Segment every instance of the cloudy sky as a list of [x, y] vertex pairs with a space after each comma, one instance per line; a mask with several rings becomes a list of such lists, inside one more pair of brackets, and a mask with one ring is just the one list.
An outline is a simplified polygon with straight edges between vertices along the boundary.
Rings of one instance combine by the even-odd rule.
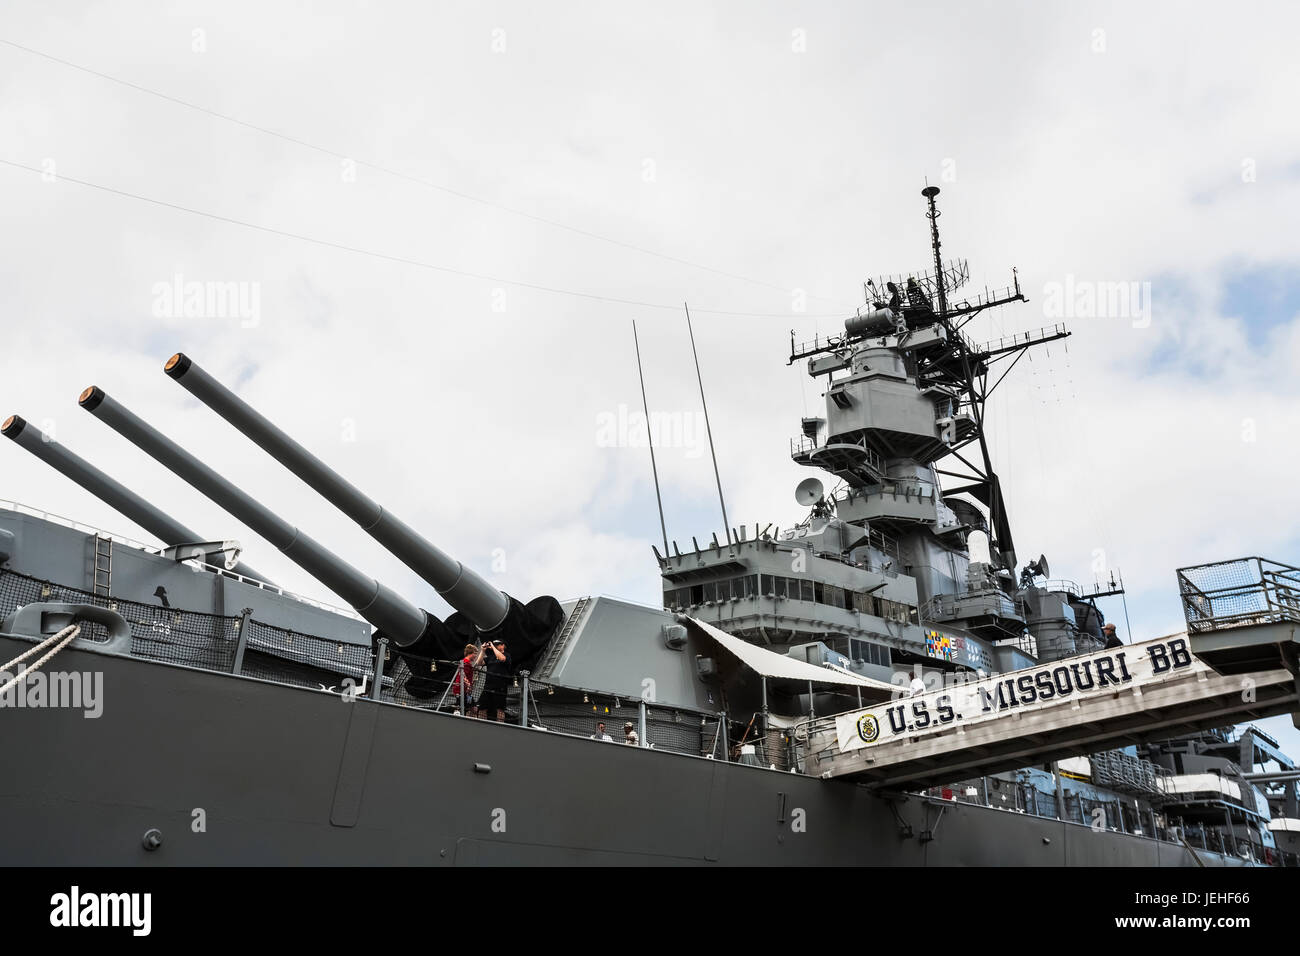
[[[681, 303], [690, 302], [731, 523], [798, 521], [787, 441], [823, 405], [818, 384], [787, 362], [790, 338], [837, 330], [870, 276], [929, 267], [921, 185], [940, 184], [944, 253], [968, 259], [974, 287], [1006, 285], [1015, 265], [1030, 302], [981, 316], [967, 330], [976, 341], [1066, 321], [1074, 335], [1024, 359], [989, 403], [994, 463], [1003, 478], [1021, 558], [1046, 552], [1056, 575], [1091, 583], [1098, 568], [1123, 574], [1135, 640], [1180, 629], [1175, 568], [1249, 554], [1300, 561], [1300, 522], [1286, 489], [1300, 462], [1300, 229], [1300, 128], [1296, 123], [1300, 10], [1283, 4], [997, 4], [665, 3], [654, 9], [617, 3], [60, 5], [11, 1], [0, 15], [0, 278], [5, 289], [0, 414], [19, 413], [206, 534], [243, 540], [250, 562], [308, 595], [331, 597], [267, 545], [75, 406], [78, 391], [95, 382], [351, 561], [437, 611], [445, 608], [423, 583], [160, 372], [167, 355], [182, 349], [412, 525], [516, 595], [606, 593], [654, 604], [660, 587], [649, 546], [660, 537], [647, 455], [622, 424], [640, 405], [631, 322], [637, 321], [651, 406], [664, 425], [659, 461], [670, 538], [721, 531]], [[14, 446], [3, 447], [3, 496], [149, 541], [148, 535]], [[237, 282], [242, 307], [188, 309], [165, 290]], [[1124, 310], [1089, 304], [1088, 291], [1120, 283], [1133, 294]]]

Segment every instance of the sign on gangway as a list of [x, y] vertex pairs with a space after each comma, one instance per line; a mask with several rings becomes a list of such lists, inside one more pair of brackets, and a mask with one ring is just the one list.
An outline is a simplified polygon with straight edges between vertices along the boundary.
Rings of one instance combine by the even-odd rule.
[[913, 739], [996, 720], [1010, 714], [1037, 711], [1053, 704], [1104, 696], [1181, 676], [1195, 665], [1204, 668], [1192, 655], [1186, 637], [1175, 637], [1119, 647], [1036, 666], [885, 703], [837, 716], [835, 725], [840, 752], [868, 749], [902, 737]]

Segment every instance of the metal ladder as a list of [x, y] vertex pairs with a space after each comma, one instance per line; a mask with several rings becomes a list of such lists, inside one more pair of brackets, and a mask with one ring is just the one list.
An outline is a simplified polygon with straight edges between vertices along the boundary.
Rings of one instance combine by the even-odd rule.
[[106, 597], [110, 596], [111, 590], [113, 543], [112, 538], [96, 532], [94, 546], [93, 593], [97, 596]]
[[570, 613], [559, 633], [552, 642], [540, 670], [540, 676], [548, 677], [559, 660], [572, 634], [575, 630], [578, 622], [590, 601], [590, 597], [584, 597], [579, 599]]

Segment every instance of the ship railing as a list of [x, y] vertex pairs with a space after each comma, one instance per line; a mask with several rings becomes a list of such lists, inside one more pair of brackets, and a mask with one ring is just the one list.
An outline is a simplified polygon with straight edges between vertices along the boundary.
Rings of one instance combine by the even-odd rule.
[[225, 568], [204, 562], [200, 559], [188, 559], [184, 563], [201, 569], [286, 598], [290, 600], [357, 621], [364, 621], [363, 617], [350, 608], [341, 607], [246, 576]]
[[[587, 689], [550, 681], [533, 681], [523, 672], [514, 676], [511, 690], [518, 688], [519, 700], [517, 722], [537, 730], [590, 739], [595, 734], [598, 722], [606, 723], [606, 731], [617, 743], [627, 745], [624, 728], [630, 722], [637, 737], [636, 746], [727, 761], [731, 752], [732, 735], [736, 733], [724, 712], [712, 712], [668, 705], [607, 691]], [[529, 700], [527, 708], [522, 705], [525, 697]]]
[[883, 574], [893, 577], [897, 576], [897, 572], [891, 567], [879, 566], [869, 561], [859, 561], [855, 562], [841, 553], [819, 551], [813, 550], [811, 554], [822, 559], [839, 563], [851, 567]]
[[95, 534], [133, 548], [139, 549], [154, 555], [161, 555], [163, 550], [143, 543], [127, 536], [114, 533], [53, 513], [10, 500], [0, 499], [0, 508], [20, 514], [31, 516], [87, 534]]
[[973, 417], [972, 407], [969, 401], [964, 400], [956, 396], [947, 396], [934, 399], [935, 422], [942, 422], [955, 418], [963, 414]]
[[921, 608], [923, 618], [928, 616], [935, 621], [957, 616], [959, 603], [968, 603], [985, 613], [1001, 613], [1005, 611], [1011, 614], [1022, 614], [1020, 603], [997, 588], [966, 589], [968, 590], [954, 594], [938, 594], [927, 600]]
[[822, 352], [840, 348], [847, 344], [848, 336], [844, 333], [828, 335], [816, 334], [813, 339], [800, 342], [796, 342], [792, 332], [791, 339], [791, 354], [788, 365], [798, 359]]
[[477, 710], [492, 679], [505, 696], [505, 722], [563, 736], [590, 739], [597, 734], [597, 724], [603, 722], [614, 743], [625, 744], [624, 724], [631, 721], [640, 747], [721, 760], [734, 758], [733, 738], [745, 729], [733, 727], [725, 714], [643, 700], [634, 696], [533, 678], [527, 669], [493, 678], [481, 663], [473, 669], [473, 678], [465, 679], [466, 669], [463, 660], [448, 660], [408, 654], [389, 646], [384, 660], [381, 699], [402, 706], [492, 720], [497, 714]]
[[1184, 614], [1189, 634], [1201, 634], [1235, 627], [1282, 622], [1300, 623], [1300, 568], [1255, 556], [1178, 569], [1177, 576]]
[[924, 602], [919, 609], [919, 614], [921, 622], [939, 620], [947, 613], [945, 601], [943, 596], [935, 596]]
[[868, 532], [868, 545], [892, 557], [897, 561], [900, 555], [898, 540], [882, 532], [873, 529]]
[[[373, 663], [370, 642], [357, 644], [264, 623], [249, 613], [231, 616], [193, 611], [92, 592], [0, 568], [0, 620], [19, 607], [41, 602], [88, 604], [113, 610], [124, 618], [131, 632], [131, 655], [138, 658], [317, 689], [335, 688], [341, 693], [348, 678], [355, 688], [373, 681]], [[83, 625], [82, 638], [98, 643], [108, 639], [104, 624], [90, 623]]]
[[885, 463], [881, 455], [867, 444], [865, 437], [854, 439], [846, 437], [828, 441], [822, 444], [807, 435], [802, 435], [789, 440], [791, 458], [805, 457], [820, 448], [832, 445], [854, 446], [861, 451], [865, 467], [875, 474], [882, 476], [885, 472]]
[[818, 447], [815, 439], [805, 436], [790, 439], [790, 454], [791, 458], [805, 457]]
[[1078, 583], [1068, 579], [1052, 579], [1037, 586], [1042, 590], [1050, 592], [1064, 592], [1082, 600], [1083, 592]]
[[994, 354], [1020, 346], [1031, 345], [1044, 339], [1059, 338], [1069, 333], [1064, 323], [1058, 323], [1051, 326], [1047, 326], [1032, 330], [1005, 336], [995, 340], [983, 343], [976, 347], [970, 348], [974, 353]]
[[[86, 534], [92, 534], [155, 556], [164, 556], [165, 550], [139, 541], [132, 538], [17, 502], [0, 498], [0, 509], [31, 516]], [[364, 620], [355, 611], [312, 598], [238, 573], [232, 570], [205, 562], [200, 558], [189, 558], [180, 563], [210, 572], [286, 598], [310, 606], [358, 621]]]
[[867, 500], [880, 497], [928, 499], [932, 502], [936, 501], [940, 490], [934, 482], [910, 477], [885, 477], [878, 485], [863, 489], [847, 488], [836, 496], [836, 502], [852, 503], [858, 500]]
[[[810, 717], [796, 723], [790, 731], [792, 748], [799, 758], [796, 769], [800, 772], [816, 775], [820, 772], [817, 768], [824, 761], [831, 760], [839, 752], [836, 743], [836, 714]], [[826, 745], [816, 750], [810, 749], [810, 741], [818, 738], [826, 740]]]

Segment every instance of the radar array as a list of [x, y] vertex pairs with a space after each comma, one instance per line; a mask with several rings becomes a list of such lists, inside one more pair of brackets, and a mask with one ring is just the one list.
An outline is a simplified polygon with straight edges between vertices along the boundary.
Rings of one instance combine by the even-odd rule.
[[[989, 510], [989, 529], [993, 544], [991, 554], [1006, 568], [1016, 567], [1014, 543], [998, 475], [992, 465], [986, 437], [984, 411], [987, 400], [1025, 354], [1033, 347], [1070, 336], [1064, 323], [1009, 335], [977, 345], [961, 330], [977, 315], [992, 308], [1026, 300], [1014, 268], [1010, 285], [1002, 289], [984, 289], [952, 302], [949, 295], [969, 284], [969, 268], [965, 259], [942, 260], [936, 200], [940, 187], [928, 185], [921, 191], [927, 202], [926, 216], [930, 224], [933, 266], [929, 271], [868, 279], [863, 285], [868, 308], [848, 321], [845, 332], [798, 343], [792, 331], [790, 363], [822, 354], [846, 355], [854, 345], [896, 332], [898, 348], [906, 352], [908, 364], [920, 387], [948, 397], [952, 427], [944, 433], [952, 463], [946, 468], [936, 468], [939, 474], [966, 482], [945, 494], [967, 494]], [[944, 334], [914, 337], [918, 331], [938, 325]], [[972, 443], [978, 447], [977, 455], [963, 455], [961, 451]]]

